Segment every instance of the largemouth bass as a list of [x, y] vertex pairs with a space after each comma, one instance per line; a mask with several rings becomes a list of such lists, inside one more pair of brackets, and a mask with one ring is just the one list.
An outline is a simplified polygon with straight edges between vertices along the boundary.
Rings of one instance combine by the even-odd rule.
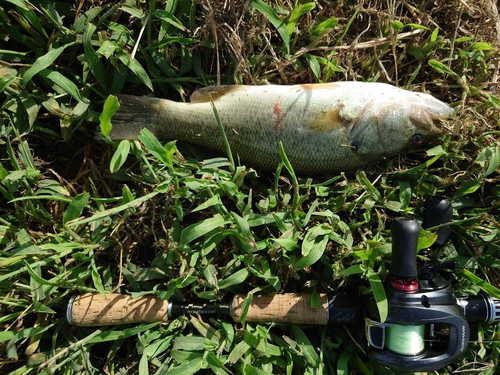
[[119, 96], [121, 106], [112, 119], [113, 126], [110, 136], [112, 140], [137, 139], [142, 128], [148, 128], [159, 140], [181, 140], [225, 154], [226, 150], [212, 105], [216, 108], [233, 153], [244, 165], [273, 172], [281, 161], [279, 149], [280, 140], [296, 173], [306, 175], [327, 175], [356, 169], [378, 161], [383, 157], [416, 148], [442, 132], [440, 121], [453, 115], [454, 111], [446, 104], [427, 94], [407, 91], [382, 83], [350, 82], [320, 84], [247, 86], [243, 85], [215, 86], [201, 89], [192, 94], [190, 103], [182, 103], [151, 97]]

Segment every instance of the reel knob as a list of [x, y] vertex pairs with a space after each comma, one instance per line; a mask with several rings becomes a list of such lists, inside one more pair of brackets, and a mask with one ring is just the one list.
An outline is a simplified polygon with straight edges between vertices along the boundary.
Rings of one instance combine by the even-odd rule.
[[[449, 223], [452, 221], [453, 212], [453, 208], [449, 200], [442, 198], [435, 198], [426, 202], [424, 206], [423, 219], [423, 223], [422, 227], [425, 229]], [[444, 246], [448, 239], [451, 233], [451, 229], [450, 225], [445, 225], [437, 229], [436, 234], [437, 234], [437, 238], [433, 246], [438, 248]]]
[[409, 280], [416, 279], [418, 275], [416, 260], [418, 239], [420, 232], [420, 226], [416, 219], [405, 217], [398, 217], [393, 222], [391, 226], [392, 238], [392, 253], [390, 271], [397, 278], [403, 280]]

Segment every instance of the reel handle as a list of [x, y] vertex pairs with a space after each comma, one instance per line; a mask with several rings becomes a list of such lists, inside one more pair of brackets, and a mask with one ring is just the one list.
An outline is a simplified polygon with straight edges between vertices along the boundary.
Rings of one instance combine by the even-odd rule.
[[[452, 222], [453, 212], [453, 208], [449, 200], [442, 198], [434, 198], [427, 201], [424, 206], [423, 219], [422, 227], [425, 229], [441, 225]], [[438, 248], [443, 247], [448, 240], [451, 233], [451, 225], [445, 225], [437, 229], [436, 234], [437, 234], [437, 238], [433, 246]]]
[[400, 279], [416, 279], [418, 275], [416, 260], [418, 239], [420, 231], [420, 226], [415, 219], [407, 217], [397, 217], [393, 222], [391, 226], [392, 240], [392, 253], [390, 270], [393, 275]]

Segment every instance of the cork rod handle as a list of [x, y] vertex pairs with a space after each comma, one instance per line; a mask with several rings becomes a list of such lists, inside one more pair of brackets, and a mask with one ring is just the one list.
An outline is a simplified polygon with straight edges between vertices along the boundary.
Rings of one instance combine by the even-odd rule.
[[168, 305], [167, 301], [154, 296], [142, 296], [135, 299], [131, 296], [122, 294], [108, 293], [104, 296], [98, 293], [88, 293], [75, 296], [70, 300], [67, 310], [67, 319], [70, 324], [90, 327], [95, 326], [142, 323], [147, 323], [161, 321], [166, 322], [168, 319], [167, 313]]
[[[321, 307], [316, 309], [311, 307], [311, 295], [304, 293], [286, 293], [272, 296], [262, 295], [254, 295], [246, 316], [246, 321], [251, 322], [270, 322], [290, 324], [307, 324], [324, 325], [328, 324], [328, 298], [327, 294], [319, 294]], [[233, 300], [233, 320], [240, 323], [243, 307], [243, 303], [245, 299], [246, 295], [236, 295]]]

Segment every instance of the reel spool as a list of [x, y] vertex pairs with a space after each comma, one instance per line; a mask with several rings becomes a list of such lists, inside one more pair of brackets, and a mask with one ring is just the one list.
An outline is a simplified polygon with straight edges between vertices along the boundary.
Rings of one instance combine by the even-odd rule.
[[403, 325], [394, 323], [386, 327], [386, 334], [385, 347], [390, 351], [399, 355], [412, 356], [416, 356], [420, 354], [424, 351], [425, 347], [424, 337], [425, 333], [425, 325]]

